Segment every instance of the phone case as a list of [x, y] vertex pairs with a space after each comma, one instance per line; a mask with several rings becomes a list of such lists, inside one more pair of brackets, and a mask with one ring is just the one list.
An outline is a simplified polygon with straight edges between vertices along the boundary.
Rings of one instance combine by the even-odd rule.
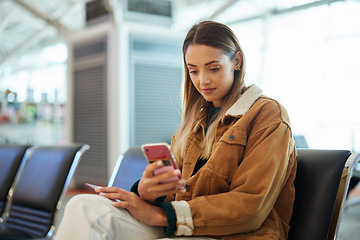
[[84, 186], [89, 189], [95, 192], [95, 188], [99, 187], [103, 187], [101, 186], [88, 183], [85, 183]]
[[[178, 169], [178, 167], [174, 157], [172, 153], [171, 152], [169, 144], [165, 143], [157, 143], [153, 144], [146, 144], [142, 145], [142, 148], [143, 152], [149, 163], [160, 160], [163, 161], [164, 166], [155, 170], [153, 175], [156, 175], [172, 170]], [[175, 181], [181, 178], [179, 177], [175, 176], [160, 182], [161, 183], [165, 183]]]
[[[84, 186], [89, 189], [96, 193], [98, 192], [95, 192], [95, 188], [100, 187], [104, 187], [102, 186], [88, 183], [84, 183]], [[110, 199], [114, 202], [119, 202], [122, 200], [116, 199]]]

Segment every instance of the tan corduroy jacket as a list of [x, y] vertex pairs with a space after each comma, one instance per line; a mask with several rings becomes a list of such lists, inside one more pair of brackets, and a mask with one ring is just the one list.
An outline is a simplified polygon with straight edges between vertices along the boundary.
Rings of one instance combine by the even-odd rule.
[[[201, 153], [201, 143], [204, 137], [204, 126], [188, 138], [184, 159], [179, 164], [189, 189], [186, 193], [177, 194], [175, 199], [168, 195], [167, 201], [172, 201], [179, 220], [181, 214], [185, 211], [184, 222], [189, 222], [186, 217], [186, 210], [191, 214], [190, 224], [192, 227], [190, 233], [194, 236], [205, 236], [223, 239], [287, 239], [295, 194], [293, 181], [295, 177], [297, 161], [297, 155], [287, 113], [285, 109], [277, 101], [261, 95], [261, 90], [253, 84], [227, 112], [217, 127], [216, 137], [217, 141], [207, 162], [196, 174], [192, 176], [195, 165]], [[180, 202], [188, 204], [175, 204]]]

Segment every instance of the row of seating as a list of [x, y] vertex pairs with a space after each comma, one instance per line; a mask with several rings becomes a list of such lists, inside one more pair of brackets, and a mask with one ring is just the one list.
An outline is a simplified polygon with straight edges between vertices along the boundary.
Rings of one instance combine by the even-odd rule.
[[[353, 174], [354, 166], [360, 161], [360, 155], [346, 150], [328, 150], [298, 149], [299, 158], [295, 184], [296, 194], [293, 214], [290, 224], [289, 240], [317, 239], [336, 239], [344, 201], [346, 197], [350, 178]], [[44, 189], [50, 190], [63, 184], [67, 185], [81, 155], [90, 146], [84, 145], [78, 145], [69, 148], [63, 147], [64, 153], [53, 151], [59, 147], [45, 148], [38, 148], [38, 155], [35, 149], [25, 154], [29, 167], [24, 168], [22, 175], [18, 173], [14, 185], [22, 185], [22, 187], [15, 187], [10, 192], [3, 216], [3, 222], [0, 226], [0, 240], [4, 233], [10, 235], [22, 231], [23, 239], [28, 238], [51, 236], [54, 229], [54, 214], [49, 211], [52, 207], [49, 202], [59, 197], [52, 192], [43, 193]], [[129, 190], [134, 182], [140, 178], [144, 169], [148, 164], [142, 152], [140, 147], [133, 147], [119, 157], [107, 186], [114, 186]], [[49, 179], [43, 175], [52, 168], [57, 170], [45, 175], [59, 174], [60, 170], [58, 163], [53, 163], [49, 167], [39, 168], [53, 159], [60, 159], [59, 155], [77, 158], [72, 165], [66, 180], [51, 179], [52, 188], [48, 187]], [[39, 187], [33, 186], [34, 173], [38, 179]], [[30, 164], [32, 158], [42, 158], [35, 164]], [[45, 199], [45, 204], [41, 205], [39, 201], [39, 194]], [[2, 162], [4, 153], [0, 145], [0, 161]], [[0, 168], [0, 176], [8, 172]], [[45, 221], [50, 222], [45, 227], [41, 227]], [[24, 223], [27, 219], [31, 222], [30, 226]], [[9, 207], [12, 200], [14, 207]], [[50, 229], [47, 234], [45, 228]], [[29, 209], [35, 207], [35, 211]], [[1, 194], [3, 186], [1, 185]]]
[[[354, 171], [354, 167], [360, 160], [360, 155], [351, 152], [347, 150], [326, 150], [304, 149], [298, 149], [298, 157], [297, 175], [295, 181], [296, 196], [295, 198], [293, 214], [290, 224], [289, 240], [296, 240], [313, 239], [315, 240], [336, 239], [349, 183]], [[115, 167], [110, 180], [108, 186], [114, 186], [129, 190], [134, 182], [139, 179], [147, 164], [140, 147], [133, 147], [124, 154], [120, 156]]]
[[74, 144], [66, 146], [56, 146], [0, 145], [0, 239], [28, 239], [46, 237], [51, 237], [53, 233], [56, 214], [60, 207], [72, 177], [80, 159], [84, 152], [90, 148], [87, 144]]

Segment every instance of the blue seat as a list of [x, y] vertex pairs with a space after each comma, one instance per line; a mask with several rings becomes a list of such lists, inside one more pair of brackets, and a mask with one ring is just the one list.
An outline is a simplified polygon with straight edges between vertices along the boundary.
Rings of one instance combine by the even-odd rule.
[[7, 198], [8, 193], [15, 178], [17, 172], [19, 168], [26, 151], [30, 147], [27, 145], [0, 145], [0, 216], [2, 215]]
[[29, 153], [16, 176], [12, 187], [13, 191], [9, 193], [8, 199], [12, 199], [6, 203], [5, 210], [3, 216], [3, 221], [0, 225], [0, 239], [22, 239], [50, 237], [53, 233], [56, 214], [61, 205], [62, 200], [81, 156], [90, 147], [87, 145], [77, 144], [66, 146], [44, 146], [31, 148]]
[[140, 146], [136, 146], [131, 148], [123, 154], [119, 156], [113, 172], [107, 187], [115, 186], [129, 191], [134, 183], [141, 178], [143, 172], [148, 163], [142, 151]]

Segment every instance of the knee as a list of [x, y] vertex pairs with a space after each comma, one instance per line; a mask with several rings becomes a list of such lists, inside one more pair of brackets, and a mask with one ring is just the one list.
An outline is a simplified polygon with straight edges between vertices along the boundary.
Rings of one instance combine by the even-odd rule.
[[75, 197], [70, 198], [65, 207], [67, 209], [78, 209], [82, 207], [88, 206], [92, 206], [95, 204], [99, 204], [99, 202], [103, 202], [107, 200], [100, 196], [95, 194], [80, 194], [78, 195], [73, 196]]
[[78, 194], [80, 195], [76, 195], [69, 199], [69, 200], [66, 205], [66, 207], [75, 206], [76, 206], [83, 203], [88, 201], [89, 195], [87, 194]]

